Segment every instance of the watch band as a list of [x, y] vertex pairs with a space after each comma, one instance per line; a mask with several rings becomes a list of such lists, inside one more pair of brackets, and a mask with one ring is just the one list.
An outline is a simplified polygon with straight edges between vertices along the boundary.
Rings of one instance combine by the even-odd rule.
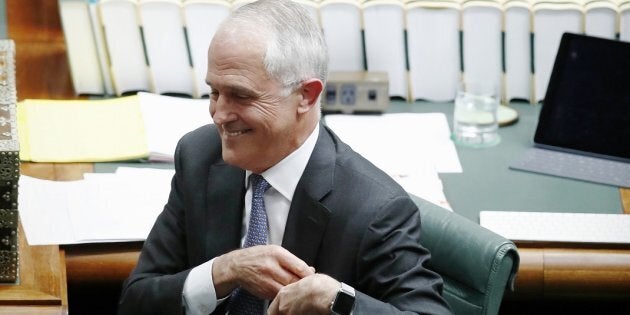
[[342, 282], [341, 281], [339, 290], [336, 295], [335, 299], [331, 304], [331, 314], [336, 315], [351, 315], [353, 311], [355, 302], [355, 292], [354, 288]]

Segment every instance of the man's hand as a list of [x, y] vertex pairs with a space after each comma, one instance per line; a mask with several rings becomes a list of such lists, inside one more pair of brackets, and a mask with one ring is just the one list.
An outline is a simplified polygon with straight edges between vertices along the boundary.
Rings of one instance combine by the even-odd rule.
[[268, 315], [274, 315], [281, 314], [285, 315], [290, 314], [330, 314], [330, 306], [340, 288], [340, 283], [329, 276], [322, 274], [314, 274], [281, 288], [274, 300], [270, 304], [268, 311]]
[[213, 264], [213, 279], [216, 292], [218, 298], [225, 297], [237, 287], [240, 286], [255, 296], [270, 300], [274, 299], [280, 289], [305, 277], [314, 274], [314, 269], [310, 267], [303, 261], [282, 247], [275, 245], [260, 245], [233, 251], [216, 258]]

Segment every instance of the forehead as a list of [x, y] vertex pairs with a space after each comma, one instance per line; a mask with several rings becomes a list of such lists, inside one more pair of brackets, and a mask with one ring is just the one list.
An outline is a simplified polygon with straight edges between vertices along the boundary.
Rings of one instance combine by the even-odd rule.
[[215, 34], [208, 51], [208, 67], [207, 80], [211, 83], [218, 84], [217, 80], [224, 81], [228, 81], [232, 79], [240, 81], [244, 80], [253, 82], [268, 79], [267, 71], [264, 69], [263, 58], [265, 47], [263, 39], [255, 31], [250, 28], [224, 28]]

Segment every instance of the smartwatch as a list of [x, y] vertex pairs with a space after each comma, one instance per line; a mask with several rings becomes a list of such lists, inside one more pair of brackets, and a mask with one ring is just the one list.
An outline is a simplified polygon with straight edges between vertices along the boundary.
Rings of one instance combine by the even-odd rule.
[[354, 308], [355, 300], [355, 292], [354, 288], [342, 282], [335, 299], [331, 305], [331, 314], [336, 315], [351, 315]]

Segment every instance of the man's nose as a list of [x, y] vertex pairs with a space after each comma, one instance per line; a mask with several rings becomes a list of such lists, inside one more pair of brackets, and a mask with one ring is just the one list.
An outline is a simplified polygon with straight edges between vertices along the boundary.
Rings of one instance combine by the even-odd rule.
[[231, 121], [235, 119], [235, 115], [230, 109], [229, 103], [227, 101], [223, 96], [219, 95], [215, 100], [211, 100], [210, 105], [210, 113], [215, 124], [223, 124]]

